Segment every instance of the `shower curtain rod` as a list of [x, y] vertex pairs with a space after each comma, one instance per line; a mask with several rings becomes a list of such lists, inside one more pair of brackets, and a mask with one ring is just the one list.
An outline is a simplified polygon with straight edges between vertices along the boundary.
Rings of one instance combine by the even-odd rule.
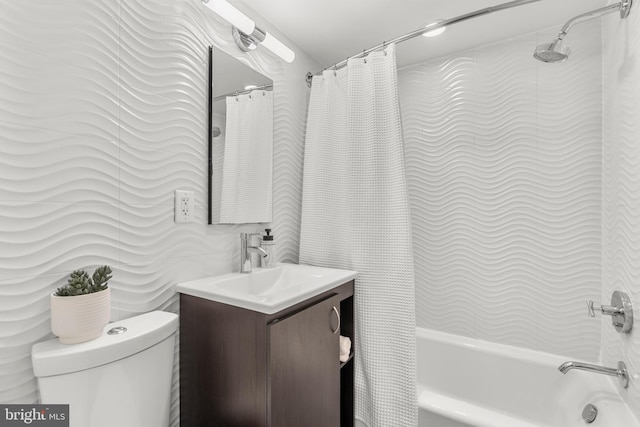
[[307, 85], [311, 87], [313, 76], [322, 74], [323, 71], [331, 69], [337, 70], [346, 66], [349, 60], [363, 57], [372, 52], [380, 50], [393, 43], [400, 43], [412, 39], [425, 33], [429, 32], [474, 18], [495, 12], [531, 3], [537, 2], [542, 0], [515, 0], [509, 2], [481, 9], [452, 18], [434, 23], [393, 39], [389, 41], [385, 41], [379, 45], [366, 49], [361, 52], [333, 65], [315, 73], [308, 72], [306, 76]]
[[274, 85], [270, 84], [264, 84], [266, 85], [257, 86], [250, 89], [240, 90], [242, 91], [236, 91], [221, 95], [217, 96], [212, 100], [217, 101], [227, 98], [225, 97], [236, 96], [246, 94], [256, 90], [272, 90]]

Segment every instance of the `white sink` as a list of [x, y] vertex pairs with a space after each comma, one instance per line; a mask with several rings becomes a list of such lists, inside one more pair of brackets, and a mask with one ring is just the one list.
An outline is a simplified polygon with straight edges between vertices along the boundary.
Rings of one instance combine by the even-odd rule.
[[267, 314], [272, 314], [326, 291], [353, 279], [358, 275], [355, 271], [282, 263], [271, 269], [254, 268], [252, 273], [231, 273], [178, 284], [176, 288], [178, 292]]

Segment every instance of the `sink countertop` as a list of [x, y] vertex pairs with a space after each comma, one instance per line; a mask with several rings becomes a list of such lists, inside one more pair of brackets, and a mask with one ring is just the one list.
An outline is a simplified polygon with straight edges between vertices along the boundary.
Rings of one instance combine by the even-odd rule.
[[177, 291], [181, 293], [243, 308], [267, 314], [272, 314], [354, 279], [357, 275], [356, 271], [338, 269], [286, 263], [279, 263], [276, 267], [268, 269], [264, 268], [254, 268], [252, 273], [230, 273], [195, 280], [177, 284]]

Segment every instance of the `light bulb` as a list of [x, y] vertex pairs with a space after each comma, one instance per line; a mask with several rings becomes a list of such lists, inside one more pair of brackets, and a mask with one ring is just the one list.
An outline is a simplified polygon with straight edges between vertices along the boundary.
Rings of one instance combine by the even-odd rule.
[[269, 33], [267, 31], [265, 39], [260, 43], [265, 47], [288, 63], [292, 63], [295, 58], [295, 53]]
[[[295, 58], [295, 53], [270, 34], [263, 31], [256, 27], [255, 22], [225, 0], [201, 0], [203, 4], [224, 19], [239, 31], [239, 34], [244, 34], [246, 38], [255, 44], [261, 44], [273, 53], [289, 63], [293, 62]], [[251, 44], [246, 45], [243, 40], [241, 44], [236, 40], [239, 46], [243, 51], [247, 51], [251, 49]], [[264, 33], [264, 40], [262, 40], [262, 35]]]
[[228, 22], [232, 25], [236, 27], [245, 34], [252, 34], [255, 28], [255, 22], [225, 0], [202, 0], [202, 3]]

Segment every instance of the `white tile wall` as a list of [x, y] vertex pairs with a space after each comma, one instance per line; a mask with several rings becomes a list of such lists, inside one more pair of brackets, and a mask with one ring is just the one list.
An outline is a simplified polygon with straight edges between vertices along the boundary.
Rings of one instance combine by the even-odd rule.
[[[31, 402], [37, 399], [29, 352], [33, 343], [50, 337], [48, 294], [75, 268], [108, 263], [115, 266], [113, 319], [159, 308], [175, 309], [174, 285], [178, 282], [237, 269], [237, 234], [243, 227], [205, 226], [206, 45], [213, 43], [273, 78], [276, 84], [274, 229], [278, 234], [279, 256], [296, 262], [307, 93], [302, 75], [319, 67], [300, 52], [294, 65], [281, 64], [264, 52], [247, 59], [236, 51], [223, 23], [202, 8], [200, 0], [30, 1], [0, 0], [0, 58], [0, 360], [0, 402]], [[530, 35], [401, 70], [401, 92], [416, 255], [418, 321], [421, 326], [593, 360], [598, 359], [601, 322], [585, 320], [582, 299], [609, 298], [613, 289], [627, 289], [634, 301], [640, 301], [640, 227], [640, 117], [638, 71], [640, 64], [640, 15], [636, 9], [626, 22], [612, 16], [605, 19], [602, 75], [598, 21], [573, 28], [569, 40], [574, 52], [569, 63], [545, 66], [530, 59], [534, 46], [552, 34]], [[607, 364], [623, 358], [636, 373], [640, 367], [637, 332], [623, 338], [603, 322], [602, 359]], [[172, 223], [171, 192], [178, 187], [196, 191], [197, 223], [177, 226]], [[625, 394], [639, 416], [640, 388], [633, 384]], [[602, 216], [602, 296], [600, 288], [600, 221]], [[604, 84], [604, 132], [600, 126], [602, 80]], [[174, 385], [173, 422], [177, 423], [177, 380]]]
[[[259, 226], [206, 226], [206, 146], [207, 46], [212, 43], [275, 80], [275, 149], [274, 224], [280, 260], [297, 261], [304, 125], [308, 92], [304, 79], [306, 72], [320, 67], [297, 48], [297, 61], [288, 66], [264, 50], [245, 56], [234, 46], [229, 28], [196, 0], [104, 0], [88, 2], [80, 0], [19, 2], [0, 0], [0, 156], [0, 403], [27, 403], [37, 400], [36, 383], [31, 370], [30, 349], [35, 342], [50, 338], [48, 294], [64, 283], [72, 269], [107, 264], [114, 266], [112, 320], [156, 309], [176, 310], [175, 283], [238, 269], [238, 233], [242, 230], [259, 231]], [[173, 223], [173, 190], [179, 188], [196, 192], [196, 223], [179, 225]], [[175, 377], [172, 422], [178, 421], [178, 381]]]
[[[630, 16], [622, 21], [615, 13], [604, 19], [603, 77], [604, 85], [604, 112], [602, 204], [602, 245], [603, 279], [602, 300], [608, 303], [614, 290], [621, 290], [628, 293], [634, 304], [636, 319], [640, 302], [640, 79], [640, 11], [635, 3]], [[608, 320], [603, 322], [602, 359], [607, 366], [616, 366], [617, 360], [624, 360], [633, 376], [628, 389], [620, 391], [640, 420], [640, 385], [636, 376], [640, 369], [640, 332], [637, 323], [629, 335], [616, 333]]]
[[417, 323], [422, 327], [589, 360], [599, 359], [600, 322], [586, 318], [584, 300], [600, 296], [600, 197], [602, 116], [600, 24], [594, 21], [572, 31], [570, 42], [575, 54], [564, 64], [543, 64], [531, 58], [536, 45], [552, 37], [558, 29], [540, 34], [531, 34], [400, 70], [400, 94], [405, 136], [406, 160], [414, 233]]

